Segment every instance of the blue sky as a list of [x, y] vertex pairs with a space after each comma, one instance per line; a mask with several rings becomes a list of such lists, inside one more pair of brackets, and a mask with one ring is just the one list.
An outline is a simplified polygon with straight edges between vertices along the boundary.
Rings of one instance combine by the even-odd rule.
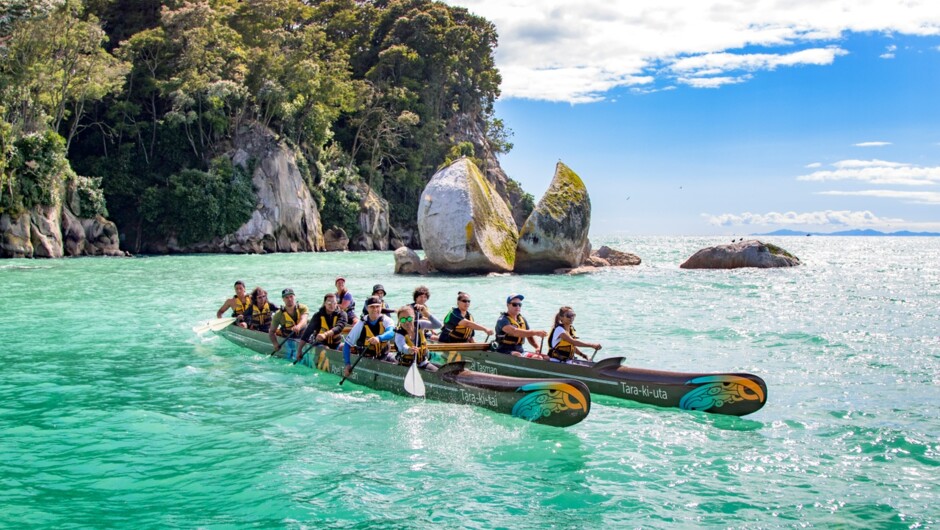
[[501, 38], [496, 59], [504, 78], [497, 113], [513, 131], [514, 150], [500, 159], [505, 170], [538, 199], [550, 183], [556, 162], [561, 159], [585, 180], [593, 202], [592, 234], [671, 235], [745, 234], [779, 229], [826, 231], [858, 229], [940, 231], [940, 2], [872, 1], [860, 8], [843, 1], [714, 2], [669, 0], [620, 2], [586, 0], [570, 6], [559, 0], [467, 0], [457, 3], [495, 22]]

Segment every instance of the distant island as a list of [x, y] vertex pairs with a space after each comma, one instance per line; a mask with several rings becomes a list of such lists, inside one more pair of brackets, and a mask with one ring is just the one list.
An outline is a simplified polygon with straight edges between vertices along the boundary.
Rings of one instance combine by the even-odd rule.
[[781, 229], [769, 233], [753, 234], [759, 236], [806, 236], [810, 235], [819, 236], [887, 236], [918, 237], [935, 237], [940, 236], [940, 233], [930, 232], [920, 232], [900, 231], [888, 233], [870, 229], [861, 230], [857, 229], [828, 233], [795, 231], [787, 229]]

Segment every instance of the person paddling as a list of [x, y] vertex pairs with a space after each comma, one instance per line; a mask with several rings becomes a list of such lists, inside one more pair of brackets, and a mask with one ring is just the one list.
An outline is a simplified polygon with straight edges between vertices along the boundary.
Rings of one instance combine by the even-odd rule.
[[462, 292], [458, 292], [457, 297], [457, 304], [445, 318], [441, 332], [438, 341], [442, 343], [470, 343], [474, 342], [474, 330], [484, 332], [488, 335], [494, 335], [494, 330], [476, 323], [469, 311], [471, 300], [469, 294]]
[[359, 320], [356, 314], [356, 303], [351, 293], [346, 288], [346, 281], [344, 277], [338, 276], [335, 280], [337, 303], [340, 309], [346, 313], [348, 325], [355, 325]]
[[324, 296], [324, 303], [312, 317], [301, 338], [299, 346], [301, 355], [309, 341], [323, 345], [336, 350], [342, 341], [342, 333], [346, 325], [346, 314], [338, 308], [337, 301], [335, 293], [329, 293]]
[[[502, 313], [496, 325], [496, 340], [498, 344], [497, 352], [507, 354], [511, 354], [515, 356], [545, 359], [541, 354], [541, 347], [535, 343], [535, 337], [545, 338], [548, 333], [542, 330], [531, 330], [521, 313], [522, 301], [525, 297], [520, 294], [512, 294], [507, 299], [507, 311]], [[535, 350], [535, 353], [524, 353], [523, 344], [526, 339]]]
[[414, 311], [415, 316], [429, 321], [430, 325], [425, 328], [422, 332], [428, 340], [437, 340], [437, 336], [433, 334], [431, 330], [440, 328], [442, 324], [439, 320], [430, 313], [427, 303], [430, 297], [430, 293], [427, 287], [422, 285], [416, 288], [413, 293], [413, 303], [407, 305]]
[[236, 323], [241, 327], [246, 327], [244, 320], [244, 314], [248, 309], [250, 305], [250, 299], [246, 293], [245, 283], [239, 280], [234, 283], [235, 296], [226, 300], [217, 312], [217, 318], [222, 318], [223, 313], [228, 309], [232, 309], [232, 316], [236, 318]]
[[[387, 315], [396, 313], [391, 309], [388, 303], [384, 301], [384, 297], [386, 296], [386, 292], [383, 285], [379, 284], [375, 284], [373, 287], [371, 296], [379, 299], [382, 305], [381, 313]], [[363, 308], [362, 314], [362, 318], [365, 318], [367, 315], [367, 308]]]
[[351, 372], [350, 356], [353, 351], [362, 356], [395, 363], [395, 359], [389, 352], [389, 341], [393, 338], [395, 329], [394, 322], [387, 316], [382, 314], [383, 301], [377, 297], [369, 297], [366, 301], [367, 316], [352, 328], [346, 338], [343, 349], [344, 367], [344, 377], [348, 377]]
[[[280, 350], [282, 345], [286, 344], [285, 358], [289, 360], [295, 358], [297, 345], [293, 339], [300, 337], [308, 321], [308, 306], [296, 302], [295, 292], [290, 288], [286, 288], [282, 292], [283, 307], [273, 316], [269, 331], [269, 338], [274, 346], [276, 352]], [[287, 338], [279, 344], [277, 337], [279, 336]]]
[[437, 372], [437, 367], [429, 362], [427, 339], [422, 331], [435, 326], [430, 320], [420, 319], [416, 321], [414, 309], [408, 305], [397, 310], [398, 326], [395, 330], [394, 338], [397, 351], [396, 359], [400, 365], [411, 366], [414, 362], [418, 362], [418, 368], [431, 372]]
[[246, 327], [251, 330], [259, 331], [268, 333], [274, 312], [279, 310], [278, 306], [269, 302], [267, 296], [267, 292], [260, 287], [256, 287], [252, 292], [250, 297], [251, 301], [249, 309], [244, 313]]
[[549, 349], [547, 353], [550, 361], [555, 362], [568, 363], [574, 360], [574, 355], [580, 356], [589, 361], [589, 357], [580, 351], [577, 347], [585, 347], [600, 350], [602, 346], [598, 343], [591, 343], [582, 341], [577, 338], [573, 322], [576, 315], [570, 306], [562, 306], [556, 315], [554, 321], [552, 334], [549, 340]]

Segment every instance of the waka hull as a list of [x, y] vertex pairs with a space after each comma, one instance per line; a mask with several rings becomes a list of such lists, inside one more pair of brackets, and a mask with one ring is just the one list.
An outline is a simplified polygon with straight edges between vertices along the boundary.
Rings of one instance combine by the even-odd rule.
[[[425, 384], [427, 398], [445, 402], [473, 405], [545, 425], [564, 427], [576, 424], [588, 416], [591, 404], [590, 391], [586, 385], [573, 379], [545, 378], [536, 379], [520, 378], [471, 371], [466, 368], [466, 363], [456, 362], [443, 365], [438, 372], [420, 371]], [[388, 391], [402, 395], [409, 395], [404, 388], [404, 379], [409, 367], [365, 358], [358, 363], [347, 381], [374, 389]], [[310, 349], [299, 364], [341, 377], [344, 366], [342, 352], [321, 346]], [[266, 356], [273, 351], [267, 334], [234, 326], [230, 326], [216, 333], [232, 342]], [[358, 355], [352, 355], [352, 362], [356, 362]]]
[[518, 377], [563, 377], [582, 381], [595, 395], [604, 395], [659, 406], [738, 416], [750, 414], [762, 408], [767, 399], [767, 385], [761, 377], [747, 373], [690, 373], [661, 371], [635, 368], [622, 365], [624, 358], [620, 357], [605, 359], [597, 362], [581, 361], [569, 364], [517, 357], [492, 351], [475, 349], [485, 345], [453, 344], [453, 351], [447, 351], [448, 344], [434, 344], [430, 360], [435, 363], [464, 362], [471, 371]]

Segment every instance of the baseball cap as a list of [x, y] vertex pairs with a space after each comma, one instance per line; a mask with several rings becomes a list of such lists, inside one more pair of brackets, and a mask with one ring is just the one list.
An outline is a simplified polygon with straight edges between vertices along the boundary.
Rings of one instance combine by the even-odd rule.
[[519, 299], [520, 301], [524, 300], [524, 296], [520, 294], [512, 294], [507, 298], [506, 302], [507, 304], [511, 302], [514, 299]]
[[379, 305], [383, 304], [381, 298], [372, 296], [372, 297], [367, 298], [365, 304], [366, 306], [375, 305]]
[[346, 281], [346, 279], [342, 276], [337, 276], [334, 281], [334, 284], [339, 281], [341, 280]]
[[282, 297], [284, 297], [295, 294], [292, 288], [286, 288], [282, 290]]

